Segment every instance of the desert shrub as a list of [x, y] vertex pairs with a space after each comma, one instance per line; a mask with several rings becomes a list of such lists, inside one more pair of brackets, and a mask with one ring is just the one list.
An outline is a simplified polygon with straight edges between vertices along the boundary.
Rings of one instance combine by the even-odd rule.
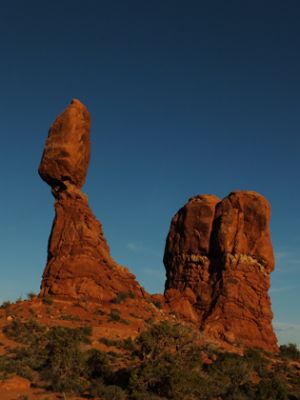
[[0, 357], [0, 370], [2, 377], [7, 376], [11, 374], [16, 374], [30, 380], [37, 375], [36, 372], [44, 365], [45, 359], [45, 355], [43, 349], [44, 340], [43, 342], [43, 334], [38, 341], [36, 338], [30, 342], [27, 346], [15, 347], [9, 350], [8, 354], [4, 355]]
[[161, 309], [162, 307], [162, 305], [160, 301], [158, 300], [150, 300], [149, 302], [153, 304], [156, 308]]
[[10, 357], [6, 356], [1, 356], [0, 359], [0, 379], [4, 379], [6, 378], [11, 374], [16, 374], [23, 377], [27, 379], [31, 379], [33, 374], [32, 370], [26, 362], [21, 362], [23, 361], [17, 360], [11, 356]]
[[92, 335], [92, 327], [89, 325], [85, 325], [87, 326], [84, 326], [76, 329], [81, 333], [81, 338], [85, 343], [89, 343], [91, 341], [87, 338]]
[[126, 300], [126, 299], [131, 298], [133, 298], [132, 299], [136, 297], [134, 293], [130, 291], [128, 292], [122, 292], [118, 293], [118, 294], [112, 301], [111, 299], [111, 303], [115, 304], [119, 304]]
[[48, 296], [44, 296], [42, 299], [42, 301], [44, 304], [51, 305], [53, 304], [53, 300], [52, 298]]
[[114, 385], [108, 385], [104, 384], [101, 380], [98, 381], [93, 383], [90, 388], [89, 391], [92, 396], [98, 396], [102, 398], [100, 399], [107, 400], [125, 400], [128, 398], [126, 392], [118, 386]]
[[30, 300], [34, 299], [37, 295], [35, 295], [37, 294], [33, 292], [29, 292], [28, 294], [27, 292], [27, 298]]
[[81, 320], [79, 316], [76, 315], [64, 314], [65, 313], [61, 314], [60, 318], [61, 320], [72, 321], [79, 321]]
[[162, 397], [150, 392], [138, 392], [133, 394], [128, 398], [131, 400], [164, 400], [167, 398], [162, 398]]
[[36, 311], [30, 307], [29, 310], [28, 310], [32, 317], [32, 318], [36, 318], [37, 316]]
[[109, 320], [112, 321], [119, 321], [121, 320], [121, 316], [119, 310], [115, 309], [112, 309], [109, 315]]
[[86, 357], [86, 376], [90, 384], [88, 391], [91, 395], [96, 396], [100, 396], [104, 400], [115, 400], [122, 400], [127, 398], [125, 395], [125, 391], [115, 384], [118, 380], [117, 375], [111, 368], [111, 359], [114, 358], [111, 352], [105, 353], [95, 349], [92, 349], [87, 352]]
[[45, 331], [45, 327], [37, 322], [36, 320], [32, 318], [26, 322], [22, 323], [20, 319], [15, 319], [8, 325], [3, 328], [3, 331], [8, 338], [12, 339], [25, 344], [30, 344], [36, 341]]
[[300, 352], [298, 349], [296, 344], [289, 343], [288, 345], [281, 345], [280, 348], [280, 354], [281, 358], [285, 359], [298, 360], [299, 362], [300, 358]]
[[97, 310], [95, 314], [99, 316], [102, 316], [106, 315], [106, 311], [105, 313], [104, 311], [99, 309], [100, 310]]
[[104, 344], [109, 347], [112, 346], [116, 347], [118, 342], [117, 340], [106, 338], [108, 337], [101, 337], [99, 340], [99, 342]]
[[183, 399], [204, 399], [208, 391], [209, 386], [209, 382], [202, 369], [202, 364], [200, 354], [201, 350], [199, 346], [195, 345], [195, 337], [186, 327], [179, 324], [175, 324], [164, 321], [156, 325], [154, 325], [147, 331], [140, 334], [135, 343], [136, 349], [134, 353], [142, 361], [136, 366], [128, 370], [129, 374], [128, 385], [130, 393], [130, 398], [136, 400], [145, 399], [155, 399], [155, 398], [180, 400]]
[[145, 320], [145, 321], [150, 327], [154, 325], [155, 324], [155, 320], [154, 320], [153, 316], [150, 317]]
[[62, 327], [53, 327], [47, 330], [45, 327], [32, 320], [23, 323], [19, 320], [15, 320], [4, 329], [7, 336], [22, 343], [28, 344], [27, 346], [13, 349], [9, 359], [1, 359], [2, 363], [2, 371], [5, 370], [7, 374], [12, 372], [30, 379], [34, 371], [39, 374], [41, 379], [48, 383], [50, 388], [57, 391], [74, 392], [80, 392], [84, 387], [85, 380], [86, 360], [83, 350], [81, 348], [81, 343], [88, 343], [91, 332], [91, 327], [86, 327], [74, 329]]
[[135, 343], [132, 339], [131, 337], [127, 337], [129, 338], [124, 339], [120, 345], [122, 349], [127, 350], [133, 352], [135, 352], [136, 348]]
[[175, 352], [181, 355], [184, 360], [185, 356], [185, 353], [191, 353], [191, 351], [195, 351], [195, 356], [198, 362], [200, 362], [200, 347], [194, 345], [195, 339], [195, 335], [186, 327], [180, 324], [171, 323], [167, 321], [160, 322], [161, 323], [154, 325], [147, 331], [141, 333], [136, 341], [137, 348], [136, 353], [141, 360], [154, 360], [166, 352]]
[[41, 375], [44, 381], [49, 382], [50, 387], [54, 390], [68, 392], [80, 392], [84, 386], [85, 360], [83, 352], [80, 348], [80, 345], [84, 337], [83, 333], [78, 329], [74, 329], [63, 327], [53, 327], [46, 335], [46, 344], [44, 348], [45, 359], [44, 360], [44, 364], [41, 369]]
[[250, 371], [251, 371], [247, 362], [248, 361], [236, 354], [230, 353], [222, 353], [215, 362], [207, 367], [207, 371], [209, 375], [215, 382], [214, 389], [214, 394], [220, 396], [225, 399], [234, 399], [238, 396], [241, 396], [244, 386], [248, 384], [250, 380]]
[[105, 337], [103, 337], [99, 339], [99, 342], [104, 344], [109, 347], [111, 346], [115, 347], [119, 349], [122, 349], [130, 351], [134, 351], [135, 349], [135, 345], [133, 340], [129, 337], [123, 340], [110, 339]]
[[287, 400], [288, 398], [288, 392], [286, 384], [281, 380], [276, 377], [270, 377], [268, 378], [263, 378], [259, 383], [257, 387], [256, 397], [254, 397], [258, 400]]
[[95, 349], [90, 349], [86, 354], [86, 376], [91, 379], [96, 379], [100, 378], [103, 380], [108, 381], [111, 379], [112, 373], [109, 360], [109, 356], [105, 353]]
[[267, 373], [266, 368], [270, 361], [266, 359], [266, 358], [262, 350], [255, 348], [250, 348], [245, 352], [244, 359], [245, 360], [246, 360], [248, 364], [250, 369], [255, 371], [260, 377], [266, 376]]
[[209, 390], [209, 383], [207, 379], [204, 375], [201, 369], [201, 364], [195, 365], [194, 359], [188, 360], [187, 358], [183, 360], [178, 354], [166, 353], [154, 360], [147, 360], [131, 371], [129, 382], [129, 390], [132, 399], [137, 400], [141, 398], [147, 398], [147, 394], [158, 396], [161, 398], [178, 400], [187, 399], [193, 400], [204, 399]]
[[9, 301], [5, 301], [1, 304], [0, 308], [5, 309], [7, 309], [13, 304]]

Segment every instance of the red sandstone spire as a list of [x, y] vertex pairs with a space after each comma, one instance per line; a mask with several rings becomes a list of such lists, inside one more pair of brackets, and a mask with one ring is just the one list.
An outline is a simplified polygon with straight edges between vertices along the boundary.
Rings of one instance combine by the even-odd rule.
[[271, 324], [272, 318], [271, 304], [268, 292], [270, 284], [270, 274], [274, 267], [274, 259], [269, 227], [270, 207], [265, 198], [256, 192], [240, 191], [232, 193], [222, 201], [212, 195], [198, 196], [191, 199], [173, 218], [166, 244], [164, 259], [167, 275], [165, 295], [170, 304], [182, 314], [186, 311], [189, 318], [198, 321], [200, 327], [208, 334], [232, 343], [240, 342], [248, 347], [258, 347], [272, 351], [277, 351], [277, 341]]
[[129, 273], [127, 269], [118, 265], [112, 258], [100, 224], [95, 217], [89, 207], [87, 197], [80, 189], [84, 183], [88, 167], [90, 155], [90, 115], [85, 106], [77, 100], [73, 100], [53, 124], [50, 130], [39, 169], [40, 176], [52, 187], [52, 191], [56, 199], [55, 204], [55, 217], [48, 245], [48, 259], [43, 276], [41, 287], [41, 295], [55, 295], [63, 297], [91, 299], [100, 301], [109, 300], [115, 297], [117, 293], [132, 291], [138, 296], [142, 295], [141, 287], [136, 281], [134, 275]]

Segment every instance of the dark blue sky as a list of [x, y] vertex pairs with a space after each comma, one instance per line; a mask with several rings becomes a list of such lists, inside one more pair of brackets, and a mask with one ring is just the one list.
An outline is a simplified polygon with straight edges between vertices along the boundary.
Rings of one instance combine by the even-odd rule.
[[114, 258], [120, 263], [128, 266], [149, 291], [162, 291], [164, 282], [163, 251], [171, 217], [192, 195], [210, 192], [224, 198], [233, 189], [255, 190], [265, 195], [272, 205], [273, 214], [271, 226], [277, 266], [272, 278], [272, 296], [275, 324], [280, 340], [300, 342], [300, 316], [298, 310], [300, 299], [300, 211], [299, 202], [300, 140], [299, 136], [300, 116], [300, 5], [299, 1], [200, 1], [144, 1], [58, 0], [49, 2], [12, 0], [0, 7], [0, 110], [1, 157], [0, 162], [2, 182], [0, 239], [1, 243], [0, 267], [1, 271], [0, 300], [25, 296], [29, 290], [38, 291], [41, 276], [46, 260], [46, 247], [54, 213], [50, 189], [36, 174], [49, 126], [74, 96], [84, 102], [92, 113], [92, 158], [85, 188], [93, 210], [102, 223]]

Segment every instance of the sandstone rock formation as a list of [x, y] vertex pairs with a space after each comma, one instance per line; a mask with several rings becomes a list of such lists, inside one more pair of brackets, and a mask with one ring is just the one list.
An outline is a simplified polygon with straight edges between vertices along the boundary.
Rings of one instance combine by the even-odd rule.
[[42, 179], [50, 185], [55, 199], [55, 217], [48, 245], [48, 258], [42, 281], [40, 296], [51, 295], [77, 299], [81, 298], [101, 301], [109, 300], [115, 297], [117, 293], [131, 291], [137, 296], [143, 296], [143, 290], [136, 281], [134, 276], [125, 268], [118, 265], [112, 258], [100, 224], [95, 217], [89, 207], [87, 197], [81, 190], [84, 183], [88, 167], [90, 155], [90, 115], [85, 106], [79, 100], [74, 100], [54, 122], [49, 132], [45, 148], [39, 168], [39, 173]]
[[274, 268], [274, 259], [269, 229], [270, 207], [265, 198], [256, 192], [248, 191], [238, 191], [232, 193], [222, 201], [215, 196], [207, 195], [193, 197], [173, 218], [166, 243], [164, 258], [167, 276], [165, 296], [171, 307], [179, 314], [198, 323], [200, 328], [211, 336], [224, 340], [232, 344], [238, 343], [271, 351], [277, 351], [277, 341], [271, 324], [272, 318], [271, 304], [268, 294], [270, 283], [270, 274]]

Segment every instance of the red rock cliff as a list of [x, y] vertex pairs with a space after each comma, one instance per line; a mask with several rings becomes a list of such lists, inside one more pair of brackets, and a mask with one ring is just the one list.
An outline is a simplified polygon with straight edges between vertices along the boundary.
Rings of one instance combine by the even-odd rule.
[[277, 351], [277, 341], [271, 324], [272, 318], [271, 304], [268, 292], [270, 284], [270, 274], [274, 268], [274, 259], [269, 229], [270, 207], [265, 198], [256, 192], [240, 191], [232, 193], [222, 201], [211, 195], [193, 197], [173, 218], [167, 239], [164, 258], [167, 276], [165, 296], [171, 307], [180, 314], [197, 322], [202, 330], [215, 337], [233, 343], [241, 343], [249, 347], [258, 347], [271, 351]]
[[115, 297], [117, 293], [132, 291], [138, 296], [142, 296], [143, 291], [133, 275], [125, 268], [118, 265], [112, 258], [100, 224], [95, 217], [89, 207], [87, 196], [81, 191], [87, 172], [90, 155], [90, 115], [85, 106], [79, 100], [73, 100], [53, 124], [49, 132], [45, 148], [39, 168], [39, 173], [42, 179], [50, 185], [55, 199], [55, 217], [48, 245], [48, 259], [44, 272], [41, 287], [41, 296], [54, 295], [70, 298], [80, 298], [98, 300], [109, 300]]

